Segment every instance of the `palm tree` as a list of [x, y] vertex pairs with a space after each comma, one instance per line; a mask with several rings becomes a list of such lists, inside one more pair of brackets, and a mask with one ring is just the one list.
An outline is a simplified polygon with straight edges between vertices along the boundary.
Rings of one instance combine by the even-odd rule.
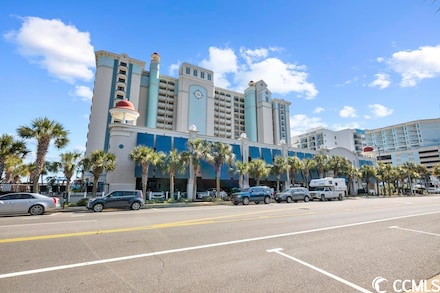
[[[313, 158], [314, 162], [315, 160], [317, 171], [318, 169], [318, 174], [319, 178], [323, 178], [324, 176], [324, 172], [326, 171], [327, 167], [328, 160], [328, 156], [320, 153], [321, 154], [315, 154]], [[336, 177], [335, 175], [334, 177]]]
[[427, 167], [421, 164], [417, 164], [415, 169], [417, 176], [417, 178], [422, 179], [422, 183], [426, 186], [426, 183], [429, 182], [430, 176], [429, 178], [430, 174], [427, 168]]
[[369, 165], [362, 165], [360, 169], [362, 179], [365, 179], [366, 185], [366, 190], [367, 194], [370, 188], [371, 180], [369, 179], [377, 177], [376, 176], [376, 170], [373, 166]]
[[20, 178], [23, 177], [29, 176], [30, 173], [29, 172], [28, 165], [26, 164], [19, 164], [14, 170], [11, 175], [12, 179], [12, 183], [18, 183], [20, 182]]
[[379, 173], [383, 182], [386, 182], [387, 186], [386, 189], [388, 193], [388, 197], [392, 195], [392, 189], [391, 182], [397, 178], [397, 172], [395, 168], [390, 164], [379, 163]]
[[170, 198], [174, 200], [174, 183], [175, 175], [178, 173], [184, 173], [189, 162], [188, 155], [184, 153], [179, 153], [176, 149], [172, 149], [169, 154], [164, 160], [162, 164], [162, 168], [165, 172], [169, 173], [170, 179]]
[[316, 168], [316, 162], [312, 159], [306, 158], [302, 161], [303, 163], [303, 168], [302, 173], [303, 171], [303, 176], [305, 179], [305, 185], [307, 189], [309, 186], [309, 181], [310, 171], [315, 168]]
[[77, 167], [78, 162], [81, 156], [81, 153], [77, 152], [67, 152], [65, 153], [61, 153], [60, 156], [61, 160], [59, 163], [60, 166], [63, 171], [64, 175], [66, 178], [66, 189], [65, 191], [67, 196], [66, 201], [67, 205], [69, 200], [70, 186], [71, 178], [72, 178], [75, 171]]
[[17, 155], [10, 155], [12, 156], [7, 156], [7, 157], [4, 163], [4, 169], [5, 177], [4, 181], [8, 183], [12, 182], [14, 177], [14, 174], [17, 169], [21, 164], [22, 166], [23, 161], [22, 157], [21, 157]]
[[303, 165], [302, 161], [296, 156], [290, 156], [287, 158], [287, 162], [289, 167], [289, 178], [291, 182], [291, 186], [294, 186], [295, 184], [295, 175], [297, 172], [298, 171], [302, 169]]
[[287, 161], [284, 157], [280, 156], [276, 156], [274, 159], [273, 164], [271, 168], [271, 172], [276, 175], [276, 192], [278, 192], [280, 191], [279, 186], [281, 174], [284, 173], [289, 170], [289, 166]]
[[253, 177], [254, 178], [256, 182], [256, 186], [260, 185], [260, 179], [266, 177], [267, 177], [270, 172], [270, 167], [266, 164], [264, 160], [260, 159], [254, 159], [248, 163], [249, 171], [249, 175]]
[[244, 183], [243, 182], [243, 176], [249, 172], [249, 167], [248, 163], [244, 162], [238, 161], [235, 166], [236, 168], [235, 174], [236, 172], [239, 176], [239, 187], [242, 188], [243, 188]]
[[31, 175], [31, 181], [33, 184], [33, 191], [38, 193], [39, 189], [38, 180], [43, 167], [50, 143], [53, 141], [56, 148], [60, 149], [64, 147], [68, 144], [68, 133], [60, 123], [50, 120], [46, 117], [42, 118], [37, 118], [32, 121], [31, 126], [22, 126], [17, 129], [19, 136], [25, 139], [37, 139], [37, 150], [35, 164], [35, 169]]
[[339, 171], [345, 169], [343, 168], [347, 168], [347, 165], [351, 165], [351, 164], [347, 158], [336, 155], [334, 155], [330, 157], [328, 161], [328, 166], [333, 172], [333, 176], [335, 179], [338, 175]]
[[353, 194], [352, 189], [356, 180], [361, 177], [361, 173], [360, 170], [350, 164], [345, 167], [344, 168], [344, 173], [347, 177], [348, 181], [348, 186], [347, 195], [349, 195]]
[[84, 170], [89, 171], [93, 174], [93, 178], [92, 197], [96, 197], [97, 190], [99, 177], [106, 171], [114, 171], [116, 168], [116, 155], [112, 153], [108, 153], [102, 150], [95, 150], [91, 152], [90, 156], [83, 159], [81, 163], [84, 167]]
[[192, 196], [193, 200], [196, 196], [197, 188], [197, 176], [200, 166], [201, 160], [206, 157], [206, 156], [209, 152], [209, 143], [205, 140], [197, 139], [193, 139], [195, 140], [189, 140], [188, 143], [188, 149], [190, 164], [192, 165], [193, 171], [193, 185]]
[[2, 176], [5, 168], [5, 164], [6, 160], [10, 157], [14, 157], [23, 158], [27, 155], [29, 151], [27, 150], [25, 142], [17, 140], [14, 140], [13, 135], [4, 134], [0, 136], [0, 181], [2, 180]]
[[438, 163], [433, 167], [432, 171], [433, 175], [440, 179], [440, 163]]
[[129, 159], [140, 165], [142, 169], [142, 191], [145, 199], [146, 199], [147, 193], [148, 179], [149, 167], [150, 165], [155, 166], [160, 165], [165, 158], [165, 154], [162, 152], [157, 152], [153, 149], [147, 146], [139, 145], [132, 150], [129, 155]]
[[415, 171], [416, 167], [415, 163], [411, 162], [406, 162], [401, 165], [401, 166], [406, 174], [407, 182], [407, 188], [412, 194], [412, 182], [414, 176], [415, 178]]
[[210, 143], [210, 152], [206, 154], [206, 158], [209, 163], [213, 164], [215, 169], [216, 179], [216, 194], [220, 194], [220, 173], [222, 165], [229, 162], [233, 161], [235, 156], [232, 151], [232, 147], [228, 144], [220, 142]]

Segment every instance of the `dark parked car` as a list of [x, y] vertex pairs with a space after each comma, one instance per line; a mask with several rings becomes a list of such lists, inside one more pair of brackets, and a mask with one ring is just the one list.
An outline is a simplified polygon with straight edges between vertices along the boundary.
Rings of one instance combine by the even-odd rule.
[[31, 215], [41, 215], [48, 211], [56, 210], [56, 209], [60, 208], [60, 202], [58, 198], [54, 197], [50, 197], [43, 195], [35, 193], [28, 193], [25, 192], [21, 193], [11, 193], [1, 196], [0, 197], [0, 214], [25, 214], [29, 213]]
[[137, 210], [141, 208], [144, 204], [144, 200], [143, 195], [141, 190], [124, 190], [122, 191], [114, 191], [102, 197], [93, 198], [88, 201], [87, 208], [96, 212], [100, 212], [106, 208], [129, 208], [133, 210]]
[[263, 203], [268, 204], [271, 202], [271, 199], [273, 191], [272, 189], [266, 186], [256, 186], [252, 187], [243, 189], [239, 192], [233, 193], [231, 196], [231, 202], [235, 205], [239, 205], [237, 204], [242, 203], [244, 205], [248, 205], [251, 201], [256, 203], [257, 204], [261, 202], [265, 202]]
[[279, 203], [283, 201], [287, 201], [285, 202], [290, 203], [293, 201], [296, 202], [300, 200], [306, 202], [310, 201], [310, 195], [309, 190], [303, 187], [293, 187], [285, 190], [276, 194], [275, 196], [275, 200]]

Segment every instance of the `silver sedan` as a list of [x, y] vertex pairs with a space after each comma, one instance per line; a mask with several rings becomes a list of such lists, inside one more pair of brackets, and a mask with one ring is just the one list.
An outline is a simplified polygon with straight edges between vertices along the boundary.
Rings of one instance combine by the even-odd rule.
[[29, 213], [31, 215], [41, 215], [48, 211], [56, 210], [60, 208], [60, 202], [58, 198], [54, 197], [50, 197], [43, 195], [35, 193], [9, 193], [0, 197], [0, 215], [15, 214], [25, 214]]

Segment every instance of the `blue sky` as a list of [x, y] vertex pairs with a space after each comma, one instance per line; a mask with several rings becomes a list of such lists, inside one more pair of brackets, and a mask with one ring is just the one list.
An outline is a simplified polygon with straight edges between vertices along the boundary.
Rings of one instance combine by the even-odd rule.
[[[176, 76], [179, 64], [186, 62], [202, 66], [215, 71], [215, 85], [242, 92], [250, 80], [264, 80], [275, 97], [291, 101], [291, 134], [295, 135], [320, 126], [335, 130], [347, 128], [373, 129], [414, 120], [440, 117], [440, 11], [440, 1], [424, 0], [323, 0], [301, 1], [297, 0], [247, 1], [111, 1], [17, 1], [3, 2], [0, 14], [2, 64], [0, 74], [4, 83], [0, 94], [2, 106], [0, 133], [16, 134], [18, 126], [29, 125], [33, 119], [45, 116], [62, 124], [69, 132], [70, 144], [62, 151], [85, 150], [95, 68], [94, 51], [104, 50], [116, 53], [127, 53], [130, 57], [148, 62], [153, 51], [161, 55], [161, 74]], [[52, 148], [47, 160], [58, 160], [57, 152]], [[29, 148], [34, 151], [35, 146], [29, 143]]]

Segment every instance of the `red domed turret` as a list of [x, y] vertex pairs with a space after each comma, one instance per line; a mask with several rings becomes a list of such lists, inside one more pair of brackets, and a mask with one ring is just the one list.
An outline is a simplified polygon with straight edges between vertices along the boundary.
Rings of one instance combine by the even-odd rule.
[[363, 149], [363, 152], [370, 152], [374, 151], [373, 147], [369, 146], [365, 146]]
[[134, 105], [129, 101], [127, 100], [121, 100], [116, 103], [115, 108], [121, 109], [125, 109], [133, 111], [135, 111]]
[[112, 117], [112, 123], [120, 123], [127, 124], [136, 125], [136, 121], [140, 114], [136, 111], [134, 105], [130, 101], [126, 100], [121, 100], [116, 103], [115, 107], [110, 109], [109, 111]]

